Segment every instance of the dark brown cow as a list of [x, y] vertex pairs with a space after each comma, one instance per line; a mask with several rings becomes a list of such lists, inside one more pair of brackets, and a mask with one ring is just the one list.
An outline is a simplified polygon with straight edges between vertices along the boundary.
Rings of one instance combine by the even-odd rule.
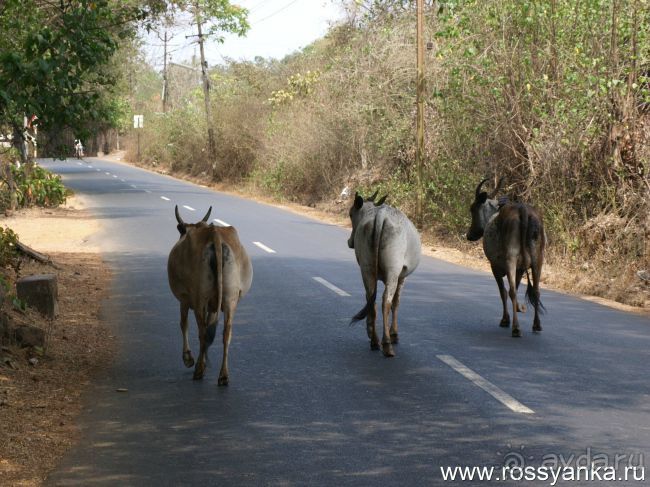
[[[498, 285], [503, 307], [503, 316], [499, 326], [508, 327], [510, 322], [507, 306], [507, 295], [502, 277], [507, 276], [509, 287], [509, 295], [513, 306], [512, 337], [521, 337], [516, 311], [525, 311], [525, 307], [517, 303], [517, 290], [524, 273], [527, 275], [528, 283], [526, 297], [535, 309], [533, 331], [538, 332], [542, 330], [539, 316], [544, 308], [540, 300], [539, 285], [543, 263], [546, 238], [541, 215], [535, 208], [526, 204], [494, 200], [502, 181], [490, 195], [481, 191], [481, 187], [488, 180], [483, 180], [476, 188], [475, 199], [470, 208], [472, 223], [467, 235], [468, 240], [475, 241], [483, 237], [483, 247]], [[527, 270], [532, 270], [532, 283]]]
[[181, 328], [183, 336], [183, 361], [187, 367], [193, 367], [194, 361], [188, 342], [188, 329], [187, 320], [189, 308], [194, 310], [200, 343], [200, 351], [193, 378], [197, 380], [203, 378], [206, 362], [207, 350], [214, 340], [220, 311], [224, 312], [223, 357], [218, 385], [228, 385], [228, 350], [231, 337], [232, 322], [237, 304], [251, 286], [253, 274], [250, 260], [238, 237], [237, 231], [232, 227], [219, 227], [207, 224], [211, 208], [200, 222], [193, 224], [188, 224], [183, 221], [176, 206], [175, 210], [180, 238], [169, 253], [168, 270], [169, 285], [174, 295], [180, 302]]

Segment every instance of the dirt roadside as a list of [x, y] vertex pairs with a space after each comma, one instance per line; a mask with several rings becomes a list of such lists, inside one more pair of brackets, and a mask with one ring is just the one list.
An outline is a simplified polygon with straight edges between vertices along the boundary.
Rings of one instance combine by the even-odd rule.
[[[206, 184], [201, 178], [181, 173], [170, 173], [166, 168], [126, 162], [126, 151], [119, 151], [100, 158], [129, 166], [134, 165], [142, 169], [174, 179], [181, 179], [208, 188], [214, 189], [224, 193], [242, 197], [270, 205], [304, 216], [316, 219], [320, 221], [345, 228], [351, 228], [347, 215], [349, 201], [339, 201], [322, 208], [314, 208], [291, 202], [279, 202], [274, 198], [261, 194], [251, 187], [245, 185], [238, 187], [228, 184]], [[644, 302], [644, 306], [633, 306], [602, 297], [586, 294], [577, 290], [592, 288], [590, 269], [566, 269], [545, 263], [542, 279], [542, 287], [623, 311], [646, 315], [650, 318], [650, 286], [639, 283], [637, 290], [640, 302]], [[480, 245], [464, 245], [462, 250], [447, 244], [437, 236], [426, 231], [422, 236], [422, 250], [425, 255], [480, 271], [490, 272], [490, 268]]]
[[109, 365], [115, 348], [114, 338], [99, 319], [100, 303], [106, 296], [111, 275], [97, 248], [89, 243], [89, 237], [99, 229], [99, 224], [83, 207], [83, 202], [76, 197], [69, 200], [67, 205], [53, 209], [36, 208], [18, 211], [13, 217], [0, 219], [0, 224], [11, 228], [19, 235], [21, 242], [50, 256], [57, 268], [24, 258], [17, 273], [9, 270], [9, 279], [33, 274], [56, 273], [58, 278], [59, 317], [50, 323], [35, 312], [24, 314], [12, 311], [17, 321], [27, 322], [46, 329], [47, 338], [45, 350], [27, 348], [21, 349], [5, 342], [0, 353], [0, 486], [39, 486], [79, 435], [74, 421], [81, 409], [81, 396], [94, 374]]

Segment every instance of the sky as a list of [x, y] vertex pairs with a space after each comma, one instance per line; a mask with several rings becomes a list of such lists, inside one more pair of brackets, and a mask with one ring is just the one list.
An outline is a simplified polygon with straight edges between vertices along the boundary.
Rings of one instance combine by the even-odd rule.
[[[330, 24], [344, 17], [340, 0], [231, 0], [233, 4], [237, 4], [249, 10], [249, 22], [251, 27], [246, 37], [226, 36], [225, 42], [221, 44], [211, 41], [206, 44], [206, 56], [209, 65], [222, 63], [225, 58], [231, 58], [237, 60], [252, 60], [257, 56], [277, 58], [279, 59], [297, 50], [306, 46], [326, 33]], [[184, 36], [194, 33], [195, 28], [188, 26], [174, 28], [173, 37], [168, 43], [171, 61], [180, 62], [191, 59], [193, 54], [199, 55], [198, 45], [191, 39]], [[157, 67], [161, 67], [163, 58], [163, 43], [152, 33], [146, 40], [147, 46], [146, 50], [150, 63]]]

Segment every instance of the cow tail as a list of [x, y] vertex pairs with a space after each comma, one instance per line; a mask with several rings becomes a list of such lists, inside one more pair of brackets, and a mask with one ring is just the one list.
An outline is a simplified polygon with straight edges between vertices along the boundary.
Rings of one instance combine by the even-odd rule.
[[378, 211], [375, 217], [373, 229], [373, 247], [375, 258], [375, 266], [374, 270], [375, 272], [374, 289], [372, 295], [367, 300], [365, 305], [358, 313], [354, 315], [350, 322], [350, 325], [361, 320], [366, 318], [370, 309], [374, 304], [376, 300], [377, 290], [377, 283], [379, 268], [379, 249], [384, 219], [379, 219], [380, 213]]
[[[526, 252], [530, 259], [530, 267], [538, 265], [534, 245], [534, 235], [537, 231], [539, 223], [535, 220], [529, 221], [529, 215], [526, 206], [522, 204], [519, 208], [520, 218], [520, 227], [521, 251], [525, 262]], [[545, 309], [540, 299], [539, 294], [534, 288], [527, 266], [526, 271], [526, 275], [528, 283], [526, 291], [526, 299], [541, 315]]]
[[529, 243], [530, 237], [528, 233], [528, 210], [524, 204], [520, 204], [518, 210], [519, 208], [519, 217], [520, 239], [520, 250], [523, 262], [526, 262], [526, 254], [532, 259], [532, 254]]
[[537, 310], [539, 314], [544, 314], [545, 308], [540, 298], [539, 293], [535, 290], [527, 268], [526, 272], [526, 276], [528, 281], [526, 292], [526, 298], [527, 302], [531, 304]]
[[213, 242], [216, 259], [214, 271], [217, 279], [217, 298], [216, 315], [217, 317], [214, 322], [207, 327], [206, 338], [208, 345], [212, 344], [215, 338], [219, 319], [219, 314], [221, 310], [223, 295], [223, 250], [221, 237], [216, 233]]

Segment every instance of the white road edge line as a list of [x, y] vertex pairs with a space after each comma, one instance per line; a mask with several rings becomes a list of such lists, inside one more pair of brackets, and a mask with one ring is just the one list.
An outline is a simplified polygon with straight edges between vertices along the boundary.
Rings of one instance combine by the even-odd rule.
[[164, 196], [159, 197], [163, 200], [168, 201], [170, 201], [170, 199]]
[[276, 253], [276, 251], [272, 249], [260, 242], [256, 241], [252, 243], [268, 253]]
[[437, 355], [437, 358], [459, 373], [477, 386], [485, 391], [511, 410], [518, 413], [525, 414], [534, 414], [533, 410], [527, 407], [515, 399], [504, 391], [461, 363], [451, 355]]
[[314, 276], [313, 279], [334, 292], [339, 295], [345, 297], [350, 296], [350, 294], [344, 291], [323, 278], [322, 277]]
[[212, 220], [220, 225], [225, 227], [230, 226], [232, 226], [222, 220], [216, 218]]
[[190, 206], [186, 205], [183, 205], [183, 209], [184, 208], [190, 211], [196, 211], [195, 209]]

